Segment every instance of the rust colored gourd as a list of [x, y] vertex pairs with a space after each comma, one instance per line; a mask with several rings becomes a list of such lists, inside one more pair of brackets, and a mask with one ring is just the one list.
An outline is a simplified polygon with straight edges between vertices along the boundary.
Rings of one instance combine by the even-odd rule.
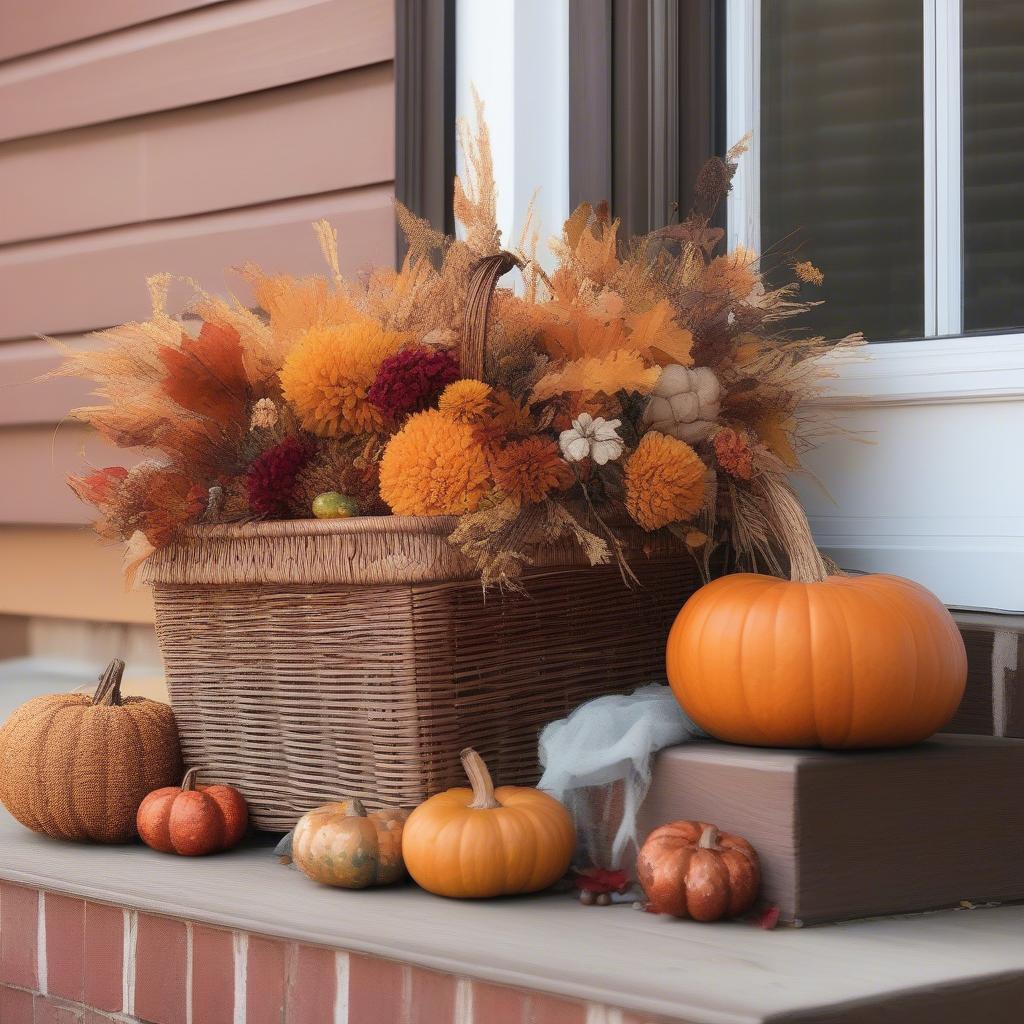
[[706, 823], [683, 820], [661, 826], [650, 834], [642, 847], [637, 863], [638, 879], [647, 898], [649, 911], [704, 922], [742, 915], [754, 904], [760, 885], [760, 869], [758, 856], [752, 846], [745, 840]]
[[248, 810], [244, 798], [238, 790], [228, 785], [198, 785], [196, 781], [199, 768], [190, 768], [180, 785], [161, 788], [150, 793], [139, 807], [137, 821], [139, 836], [148, 846], [161, 852], [189, 856], [199, 856], [225, 851], [237, 845], [245, 835], [248, 822]]
[[691, 596], [677, 617], [667, 643], [667, 674], [674, 693], [687, 714], [708, 733], [723, 741], [760, 746], [846, 748], [910, 746], [932, 735], [952, 717], [964, 693], [967, 668], [964, 642], [950, 614], [934, 595], [916, 583], [890, 575], [828, 576], [790, 581], [754, 574], [734, 574], [717, 579]]
[[177, 729], [170, 706], [141, 697], [121, 697], [120, 685], [125, 663], [115, 658], [103, 673], [94, 695], [67, 693], [36, 697], [14, 711], [0, 730], [0, 799], [14, 817], [31, 830], [59, 839], [122, 844], [136, 836], [136, 813], [145, 795], [156, 787], [169, 784], [181, 776], [181, 758]]
[[358, 798], [326, 804], [306, 813], [297, 824], [292, 838], [291, 857], [297, 867], [313, 880], [325, 885], [353, 889], [392, 884], [404, 878], [406, 874], [402, 853], [402, 835], [407, 813], [399, 808], [385, 808], [368, 814]]
[[506, 786], [495, 789], [482, 757], [467, 747], [460, 757], [473, 789], [457, 788], [435, 795], [415, 809], [407, 821], [403, 837], [403, 853], [409, 873], [420, 886], [434, 894], [457, 898], [481, 898], [535, 892], [546, 888], [563, 876], [569, 866], [575, 843], [575, 832], [571, 817], [563, 805], [550, 796], [534, 788]]

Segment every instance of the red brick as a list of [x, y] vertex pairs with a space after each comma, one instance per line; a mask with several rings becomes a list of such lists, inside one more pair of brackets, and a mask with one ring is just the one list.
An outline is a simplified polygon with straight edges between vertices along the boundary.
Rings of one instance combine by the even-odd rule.
[[34, 1003], [34, 1024], [81, 1024], [83, 1013], [81, 1009], [69, 1006], [57, 1000], [53, 1000], [41, 995], [36, 995]]
[[526, 1024], [585, 1024], [586, 1016], [586, 1008], [583, 1003], [538, 993], [531, 993], [527, 1001]]
[[351, 953], [349, 960], [349, 983], [348, 1004], [349, 1024], [390, 1024], [401, 1020], [403, 997], [403, 965], [390, 961]]
[[192, 928], [192, 1020], [204, 1024], [232, 1024], [234, 1017], [234, 935], [230, 932], [195, 924]]
[[512, 988], [480, 982], [473, 982], [473, 1020], [482, 1024], [526, 1024], [527, 993]]
[[411, 978], [409, 988], [410, 995], [409, 1006], [409, 1024], [451, 1024], [454, 1018], [456, 980], [452, 975], [416, 968], [410, 968]]
[[32, 993], [0, 985], [0, 1023], [5, 1024], [33, 1024], [33, 998]]
[[48, 892], [45, 896], [47, 990], [48, 994], [79, 1002], [84, 1002], [84, 960], [85, 904], [83, 900]]
[[333, 1024], [336, 995], [336, 956], [334, 951], [302, 945], [291, 948], [292, 959], [287, 987], [285, 1020], [299, 1024]]
[[37, 890], [0, 881], [0, 981], [30, 989], [36, 989], [38, 898]]
[[183, 921], [139, 913], [138, 918], [135, 977], [135, 1015], [155, 1024], [186, 1024], [185, 996], [186, 992], [186, 926]]
[[98, 1010], [116, 1012], [123, 1008], [123, 932], [124, 912], [119, 908], [93, 903], [86, 903], [84, 918], [84, 1003]]
[[286, 946], [281, 942], [250, 934], [248, 939], [246, 1008], [246, 1024], [280, 1024], [283, 1018], [285, 983]]

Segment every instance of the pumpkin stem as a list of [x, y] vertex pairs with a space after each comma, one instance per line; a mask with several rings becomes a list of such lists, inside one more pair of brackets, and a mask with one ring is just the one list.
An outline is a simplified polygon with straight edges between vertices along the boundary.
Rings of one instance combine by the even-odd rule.
[[468, 806], [472, 809], [492, 809], [502, 806], [495, 798], [493, 781], [483, 758], [473, 749], [467, 747], [461, 751], [460, 755], [463, 767], [472, 787], [473, 793], [473, 800]]
[[120, 687], [125, 666], [123, 659], [115, 658], [108, 665], [102, 674], [92, 700], [92, 705], [120, 706], [122, 702]]
[[196, 766], [188, 769], [181, 783], [181, 790], [184, 792], [195, 791], [197, 786], [197, 777], [200, 769]]
[[698, 844], [698, 848], [705, 849], [717, 850], [719, 834], [718, 830], [714, 825], [709, 825], [704, 828]]
[[765, 497], [769, 517], [790, 562], [790, 577], [793, 581], [807, 583], [824, 581], [829, 574], [828, 567], [815, 542], [804, 510], [798, 498], [790, 487], [769, 474], [760, 474], [756, 479]]

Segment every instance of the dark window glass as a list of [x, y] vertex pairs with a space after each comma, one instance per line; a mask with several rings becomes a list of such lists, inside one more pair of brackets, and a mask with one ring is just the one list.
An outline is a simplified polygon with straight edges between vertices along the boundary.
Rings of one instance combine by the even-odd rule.
[[1024, 326], [1024, 6], [1016, 0], [965, 0], [963, 10], [964, 291], [964, 325], [967, 330], [989, 330]]
[[798, 247], [801, 258], [809, 258], [826, 274], [823, 288], [803, 290], [827, 302], [801, 320], [808, 329], [834, 337], [861, 329], [871, 341], [922, 336], [923, 332], [923, 4], [918, 0], [769, 0], [762, 4], [761, 191], [763, 265], [767, 269], [789, 258]]

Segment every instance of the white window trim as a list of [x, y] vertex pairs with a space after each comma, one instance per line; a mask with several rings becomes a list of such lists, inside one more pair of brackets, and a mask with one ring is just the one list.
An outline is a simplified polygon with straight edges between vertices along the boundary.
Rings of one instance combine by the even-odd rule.
[[[814, 405], [866, 432], [864, 439], [875, 444], [852, 455], [840, 442], [829, 442], [810, 462], [826, 485], [830, 475], [857, 495], [839, 508], [812, 485], [800, 486], [814, 530], [822, 546], [851, 570], [890, 571], [921, 580], [951, 606], [1024, 612], [1024, 485], [1008, 466], [1000, 472], [997, 453], [1013, 451], [1024, 413], [1024, 332], [963, 336], [962, 137], [962, 0], [924, 0], [925, 339], [877, 343], [857, 352], [829, 357], [835, 377]], [[752, 150], [742, 159], [728, 203], [729, 244], [760, 250], [759, 123], [761, 0], [727, 0], [726, 121], [730, 143], [752, 132]], [[887, 485], [882, 482], [887, 446], [906, 454], [904, 477]], [[959, 464], [937, 471], [935, 454], [947, 448], [978, 453], [977, 465]], [[993, 474], [997, 485], [984, 488], [987, 497], [968, 501], [977, 474]], [[958, 511], [945, 515], [943, 496], [966, 494], [968, 502], [956, 501]], [[949, 408], [949, 414], [920, 408], [929, 406]]]
[[[504, 247], [511, 248], [519, 244], [524, 218], [532, 202], [533, 228], [539, 232], [539, 261], [550, 270], [553, 262], [547, 243], [550, 236], [559, 234], [569, 211], [569, 30], [568, 3], [545, 0], [456, 0], [456, 58], [455, 83], [457, 116], [474, 123], [472, 91], [475, 87], [484, 103], [492, 150], [497, 195], [497, 219]], [[511, 275], [503, 283], [514, 287], [519, 277]], [[458, 174], [465, 170], [458, 154]]]
[[963, 331], [962, 98], [962, 0], [924, 0], [924, 132], [925, 226], [924, 253], [925, 279], [925, 336], [957, 335]]

